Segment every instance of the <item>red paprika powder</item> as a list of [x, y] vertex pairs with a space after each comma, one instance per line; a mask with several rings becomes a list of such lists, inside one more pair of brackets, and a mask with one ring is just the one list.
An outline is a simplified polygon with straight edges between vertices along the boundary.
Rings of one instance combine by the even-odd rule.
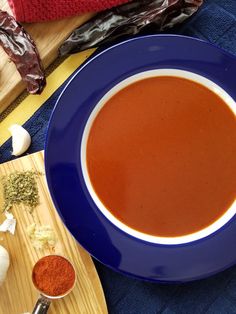
[[32, 277], [35, 286], [39, 290], [44, 294], [48, 296], [61, 296], [65, 294], [73, 287], [75, 280], [75, 271], [73, 267], [69, 261], [65, 258], [61, 256], [55, 255], [50, 255], [44, 257], [37, 262], [33, 268]]

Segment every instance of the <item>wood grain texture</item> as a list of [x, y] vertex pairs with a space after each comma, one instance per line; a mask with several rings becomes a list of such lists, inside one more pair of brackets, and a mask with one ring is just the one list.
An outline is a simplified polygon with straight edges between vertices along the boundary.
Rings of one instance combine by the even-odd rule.
[[[24, 24], [25, 28], [35, 41], [45, 68], [49, 66], [57, 57], [57, 51], [60, 45], [64, 40], [72, 31], [75, 28], [82, 24], [94, 14], [86, 14], [58, 21], [46, 22], [42, 23]], [[2, 49], [0, 49], [0, 113], [10, 105], [25, 88], [25, 86], [13, 63], [9, 61], [8, 57]], [[12, 13], [6, 0], [0, 0], [0, 9]]]
[[[12, 211], [17, 220], [17, 226], [15, 236], [8, 233], [0, 233], [0, 245], [4, 246], [9, 251], [11, 262], [6, 281], [0, 289], [0, 314], [21, 314], [27, 312], [31, 312], [38, 295], [38, 293], [32, 284], [31, 277], [32, 268], [36, 261], [40, 258], [51, 253], [60, 254], [66, 256], [74, 264], [77, 274], [77, 280], [76, 285], [72, 292], [63, 299], [54, 301], [50, 307], [49, 314], [106, 314], [107, 310], [102, 288], [92, 260], [88, 253], [83, 250], [76, 242], [64, 226], [57, 213], [54, 207], [47, 187], [45, 175], [42, 175], [37, 179], [40, 197], [40, 204], [31, 215], [28, 210], [22, 206], [15, 207]], [[51, 249], [38, 250], [34, 249], [26, 232], [26, 227], [34, 222], [38, 225], [50, 225], [56, 233], [58, 241], [54, 251]], [[5, 175], [17, 170], [28, 170], [35, 169], [44, 173], [44, 167], [43, 152], [40, 152], [0, 165], [0, 176]], [[4, 215], [0, 212], [0, 224], [4, 219]], [[0, 199], [0, 205], [2, 205], [2, 199]]]

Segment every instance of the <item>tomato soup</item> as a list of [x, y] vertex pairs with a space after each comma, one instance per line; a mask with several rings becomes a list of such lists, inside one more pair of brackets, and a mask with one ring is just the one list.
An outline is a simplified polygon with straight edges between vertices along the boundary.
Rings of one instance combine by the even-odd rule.
[[176, 237], [194, 233], [205, 228], [213, 223], [222, 216], [233, 203], [236, 197], [236, 119], [234, 113], [221, 97], [206, 87], [191, 80], [173, 76], [156, 76], [137, 81], [125, 87], [108, 99], [96, 116], [92, 124], [87, 138], [86, 155], [87, 171], [93, 188], [99, 199], [108, 211], [121, 222], [130, 228], [149, 235], [164, 237]]

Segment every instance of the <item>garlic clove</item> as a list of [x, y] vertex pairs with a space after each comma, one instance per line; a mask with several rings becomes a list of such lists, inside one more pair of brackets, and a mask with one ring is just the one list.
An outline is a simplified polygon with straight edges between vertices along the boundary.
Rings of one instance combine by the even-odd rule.
[[29, 147], [31, 143], [31, 138], [29, 133], [21, 126], [19, 125], [15, 124], [11, 126], [10, 126], [9, 130], [12, 136], [12, 146], [13, 152], [12, 150], [12, 155], [17, 156], [19, 156], [23, 154]]
[[7, 231], [14, 235], [16, 226], [16, 220], [13, 215], [13, 214], [6, 211], [5, 212], [6, 219], [2, 222], [4, 223], [0, 224], [0, 232], [7, 232]]
[[4, 247], [0, 245], [0, 286], [2, 285], [6, 277], [7, 273], [10, 263], [9, 255], [7, 251]]

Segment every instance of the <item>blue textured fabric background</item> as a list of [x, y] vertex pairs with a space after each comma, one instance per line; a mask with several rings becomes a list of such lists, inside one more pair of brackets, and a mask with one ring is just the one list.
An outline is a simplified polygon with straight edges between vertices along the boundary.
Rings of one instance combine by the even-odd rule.
[[[180, 285], [162, 285], [145, 282], [124, 276], [109, 269], [95, 260], [96, 266], [103, 286], [110, 314], [155, 314], [159, 313], [168, 314], [192, 314], [209, 313], [226, 314], [236, 313], [236, 266], [210, 278], [192, 283]], [[172, 32], [200, 38], [215, 44], [236, 55], [236, 0], [205, 0], [199, 12], [181, 26], [172, 30]], [[61, 91], [62, 87], [54, 93], [54, 94], [34, 115], [30, 120], [26, 122], [25, 127], [31, 133], [32, 139], [32, 145], [29, 152], [35, 152], [44, 148], [45, 135], [50, 115], [56, 100]], [[10, 160], [11, 143], [8, 140], [1, 148], [0, 162]]]

